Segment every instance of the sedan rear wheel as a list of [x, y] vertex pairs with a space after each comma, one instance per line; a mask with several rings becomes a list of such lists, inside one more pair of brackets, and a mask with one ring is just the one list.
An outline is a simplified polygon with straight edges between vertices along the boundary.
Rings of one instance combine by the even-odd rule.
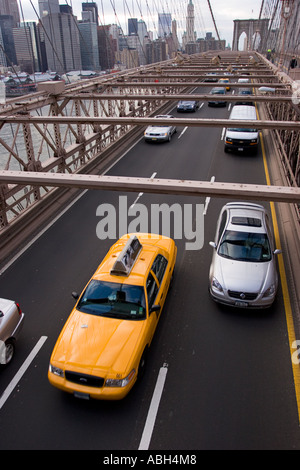
[[15, 346], [13, 341], [12, 340], [8, 340], [5, 344], [5, 351], [4, 355], [5, 359], [5, 363], [6, 365], [10, 363], [14, 355], [15, 350]]

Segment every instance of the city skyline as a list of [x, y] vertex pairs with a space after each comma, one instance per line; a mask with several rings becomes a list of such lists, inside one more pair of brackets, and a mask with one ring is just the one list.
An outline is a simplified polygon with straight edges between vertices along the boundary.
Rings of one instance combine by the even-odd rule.
[[[156, 10], [153, 10], [153, 5], [151, 1], [147, 2], [148, 7], [139, 5], [138, 2], [130, 2], [130, 7], [128, 7], [128, 3], [123, 0], [115, 0], [112, 7], [112, 0], [97, 0], [100, 24], [118, 24], [126, 35], [127, 33], [127, 22], [129, 18], [133, 18], [142, 19], [146, 22], [148, 29], [154, 33], [155, 38], [158, 34], [158, 13], [170, 13], [177, 23], [178, 36], [181, 43], [182, 36], [186, 30], [186, 24], [187, 8], [189, 0], [180, 1], [173, 3], [173, 11], [166, 11], [163, 2], [155, 2]], [[233, 21], [237, 19], [258, 18], [260, 12], [261, 0], [252, 0], [251, 4], [237, 0], [229, 0], [225, 2], [222, 0], [211, 0], [211, 4], [214, 14], [218, 30], [222, 39], [226, 39], [226, 44], [232, 44], [233, 34]], [[216, 35], [209, 9], [206, 1], [192, 0], [195, 7], [195, 29], [197, 37], [204, 37], [207, 32], [212, 32], [216, 38]], [[21, 20], [38, 22], [38, 18], [35, 12], [39, 13], [38, 0], [20, 0], [20, 12]], [[61, 0], [59, 4], [67, 4], [72, 6], [74, 15], [81, 20], [82, 0]]]

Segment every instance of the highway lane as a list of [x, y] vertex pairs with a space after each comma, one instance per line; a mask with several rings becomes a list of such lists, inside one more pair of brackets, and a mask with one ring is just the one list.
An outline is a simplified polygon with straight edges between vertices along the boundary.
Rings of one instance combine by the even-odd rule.
[[[299, 448], [299, 429], [285, 319], [281, 291], [275, 305], [269, 313], [241, 312], [219, 307], [210, 300], [207, 290], [208, 270], [212, 252], [207, 242], [213, 238], [217, 216], [223, 200], [211, 200], [205, 220], [205, 244], [203, 249], [195, 252], [184, 250], [184, 240], [177, 240], [178, 254], [175, 278], [151, 348], [147, 373], [141, 383], [137, 384], [125, 400], [117, 403], [79, 401], [52, 388], [47, 381], [48, 362], [55, 341], [74, 303], [70, 294], [73, 290], [80, 291], [103, 257], [112, 241], [108, 240], [100, 241], [96, 236], [96, 209], [100, 203], [110, 203], [118, 207], [118, 193], [100, 193], [89, 191], [1, 276], [1, 297], [18, 298], [27, 316], [15, 361], [0, 374], [0, 395], [41, 336], [45, 335], [49, 338], [0, 412], [0, 427], [6, 430], [1, 437], [0, 449], [138, 449], [159, 370], [166, 363], [168, 370], [164, 389], [149, 449], [166, 449], [265, 448]], [[145, 144], [142, 140], [110, 170], [110, 174], [150, 177], [154, 173], [161, 177], [209, 180], [213, 176], [219, 181], [232, 181], [265, 183], [261, 154], [256, 157], [238, 156], [223, 153], [222, 129], [194, 129], [187, 129], [181, 137], [181, 128], [170, 143], [159, 145]], [[229, 110], [210, 108], [204, 105], [196, 115], [226, 117]], [[138, 201], [150, 208], [151, 204], [162, 202], [160, 195], [143, 194]], [[182, 201], [178, 196], [162, 197], [169, 204]], [[185, 198], [184, 203], [204, 203], [204, 199]], [[129, 205], [134, 202], [136, 195], [128, 194]]]

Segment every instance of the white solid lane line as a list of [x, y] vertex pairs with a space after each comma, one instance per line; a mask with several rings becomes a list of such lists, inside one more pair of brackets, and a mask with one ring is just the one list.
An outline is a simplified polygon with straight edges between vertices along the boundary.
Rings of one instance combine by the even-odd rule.
[[168, 369], [167, 365], [166, 364], [160, 369], [155, 388], [152, 398], [146, 421], [143, 433], [138, 450], [148, 450], [157, 414], [165, 382]]
[[0, 409], [1, 409], [20, 380], [41, 348], [47, 339], [47, 337], [46, 336], [42, 336], [27, 358], [22, 365], [19, 370], [10, 383], [0, 398]]

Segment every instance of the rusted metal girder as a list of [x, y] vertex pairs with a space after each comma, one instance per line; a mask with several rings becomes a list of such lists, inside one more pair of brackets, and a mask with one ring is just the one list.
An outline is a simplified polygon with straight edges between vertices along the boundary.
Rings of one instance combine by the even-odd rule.
[[[212, 100], [212, 94], [180, 94], [182, 93], [174, 94], [154, 94], [150, 95], [140, 94], [117, 94], [109, 93], [104, 95], [100, 95], [102, 100], [106, 99], [109, 100], [157, 100], [157, 99], [169, 101], [175, 101], [180, 100], [189, 101], [193, 100], [202, 101], [207, 101]], [[216, 101], [224, 101], [224, 99], [229, 102], [241, 101], [250, 102], [256, 101], [257, 102], [273, 102], [277, 103], [282, 102], [292, 102], [293, 97], [288, 95], [236, 95], [226, 94], [226, 97], [222, 96], [214, 95], [213, 100]], [[99, 99], [99, 94], [93, 93], [84, 93], [76, 95], [69, 94], [68, 99], [77, 99], [86, 100]], [[229, 86], [227, 85], [217, 84], [219, 88]], [[248, 84], [247, 88], [251, 88], [252, 84]]]
[[[72, 124], [84, 124], [91, 125], [95, 124], [118, 125], [133, 125], [137, 126], [158, 125], [170, 126], [170, 119], [162, 118], [140, 117], [102, 117], [70, 116], [66, 117], [62, 116], [46, 116], [42, 117], [17, 115], [17, 116], [0, 117], [0, 123], [51, 124], [59, 123], [67, 125]], [[254, 121], [256, 129], [275, 129], [300, 131], [300, 121], [268, 121], [260, 120], [256, 121], [250, 120], [234, 120], [235, 127], [252, 128]], [[172, 126], [197, 127], [232, 127], [232, 121], [228, 119], [202, 119], [172, 118]]]
[[231, 183], [184, 180], [143, 178], [135, 177], [124, 177], [101, 175], [89, 175], [34, 172], [16, 171], [0, 170], [0, 183], [7, 184], [60, 187], [76, 188], [81, 189], [134, 192], [143, 192], [161, 194], [170, 194], [188, 196], [194, 196], [229, 197], [233, 199], [254, 200], [260, 200], [289, 203], [300, 203], [300, 188], [277, 186], [271, 186], [251, 184]]
[[[209, 88], [222, 86], [222, 84], [215, 82], [201, 82], [196, 80], [192, 81], [177, 81], [171, 82], [171, 77], [167, 76], [160, 76], [161, 81], [157, 82], [144, 81], [136, 82], [116, 82], [108, 84], [103, 85], [104, 89], [107, 87], [120, 88], [145, 88], [149, 87], [153, 88], [170, 87], [184, 88], [207, 87]], [[258, 82], [254, 83], [248, 82], [250, 83], [230, 83], [224, 86], [229, 86], [233, 88], [258, 88], [264, 86], [269, 87], [273, 87], [277, 89], [287, 89], [287, 84], [276, 82]], [[164, 82], [163, 79], [169, 80]], [[102, 86], [100, 83], [98, 87]], [[68, 91], [67, 97], [70, 93]], [[225, 78], [220, 76], [219, 78]], [[248, 77], [242, 77], [245, 78], [250, 78]], [[102, 93], [99, 95], [102, 96]]]

